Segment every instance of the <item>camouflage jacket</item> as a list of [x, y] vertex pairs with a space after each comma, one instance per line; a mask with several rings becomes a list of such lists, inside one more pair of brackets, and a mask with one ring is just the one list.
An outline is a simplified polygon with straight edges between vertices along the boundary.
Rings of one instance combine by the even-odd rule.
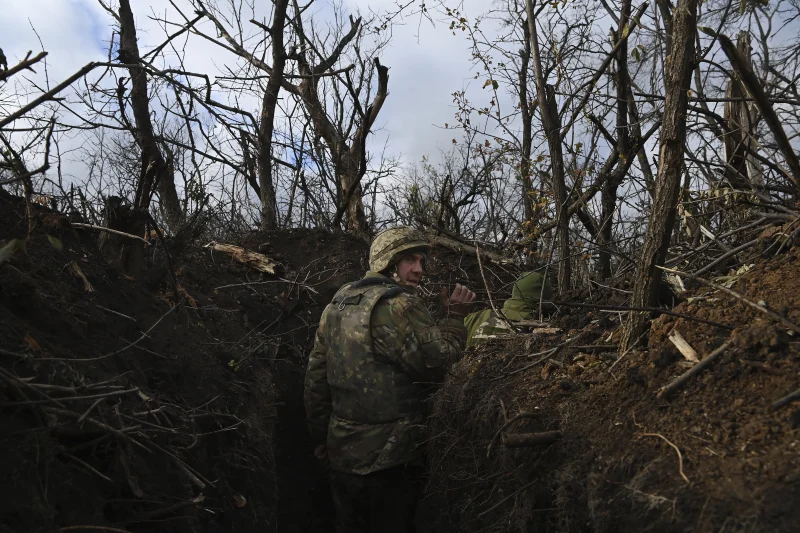
[[[467, 347], [469, 347], [481, 344], [494, 337], [513, 333], [506, 323], [490, 309], [485, 310], [469, 314], [465, 317], [464, 322], [467, 329]], [[510, 322], [519, 321], [527, 319], [534, 315], [534, 312], [529, 309], [522, 301], [511, 299], [505, 302], [503, 308], [503, 313]]]
[[427, 401], [436, 383], [441, 381], [448, 366], [462, 356], [467, 331], [460, 319], [446, 318], [437, 326], [421, 300], [382, 275], [370, 272], [362, 280], [342, 287], [323, 313], [307, 368], [304, 398], [310, 434], [316, 442], [327, 443], [330, 465], [334, 470], [362, 475], [419, 460], [424, 454], [422, 443], [426, 435]]

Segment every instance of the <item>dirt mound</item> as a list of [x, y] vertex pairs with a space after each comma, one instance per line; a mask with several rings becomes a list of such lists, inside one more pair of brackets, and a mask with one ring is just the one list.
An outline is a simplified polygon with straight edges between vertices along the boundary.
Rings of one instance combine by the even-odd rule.
[[[40, 215], [40, 230], [28, 241], [27, 256], [20, 255], [0, 267], [0, 391], [0, 428], [1, 530], [14, 532], [49, 531], [82, 526], [106, 526], [138, 531], [275, 531], [276, 491], [272, 441], [275, 400], [270, 374], [265, 367], [237, 375], [226, 365], [233, 355], [229, 347], [209, 333], [192, 309], [183, 314], [163, 295], [155, 296], [99, 258], [92, 236], [72, 230], [59, 214]], [[0, 241], [25, 230], [20, 202], [4, 196]]]
[[[480, 348], [465, 357], [436, 398], [430, 444], [431, 479], [424, 504], [427, 531], [776, 531], [794, 531], [800, 520], [800, 456], [797, 450], [800, 409], [797, 403], [775, 408], [772, 404], [797, 388], [800, 371], [800, 338], [771, 318], [721, 291], [690, 287], [687, 301], [673, 310], [720, 324], [663, 316], [653, 322], [649, 350], [618, 355], [614, 350], [619, 334], [619, 318], [613, 313], [585, 311], [560, 319], [561, 334], [530, 336]], [[757, 265], [734, 282], [731, 288], [753, 302], [761, 302], [795, 324], [800, 323], [800, 250], [796, 249]], [[702, 357], [729, 341], [729, 348], [675, 393], [658, 398], [657, 392], [690, 367], [667, 337], [676, 328]], [[516, 448], [509, 446], [521, 433], [561, 432], [557, 443]], [[569, 338], [575, 340], [554, 351]]]
[[[183, 307], [178, 307], [160, 244], [148, 247], [148, 272], [138, 283], [105, 261], [97, 249], [95, 231], [73, 227], [65, 216], [37, 207], [36, 231], [22, 252], [0, 267], [0, 379], [1, 477], [0, 531], [48, 531], [81, 526], [104, 526], [133, 531], [333, 531], [333, 513], [325, 473], [313, 459], [313, 445], [307, 434], [302, 399], [304, 367], [322, 311], [340, 285], [358, 279], [367, 269], [368, 244], [359, 238], [317, 230], [295, 230], [253, 233], [237, 243], [278, 263], [277, 275], [263, 274], [210, 247], [191, 247], [175, 261], [175, 278]], [[432, 273], [422, 294], [436, 307], [440, 286], [463, 282], [485, 293], [483, 276], [490, 290], [503, 298], [515, 273], [487, 262], [482, 274], [471, 253], [438, 249], [429, 259]], [[27, 236], [24, 205], [17, 197], [0, 197], [0, 242]]]
[[[146, 286], [127, 277], [99, 256], [95, 232], [73, 228], [65, 216], [39, 209], [36, 230], [23, 252], [0, 266], [0, 479], [0, 531], [48, 531], [81, 526], [109, 526], [134, 531], [332, 531], [331, 509], [323, 471], [313, 462], [302, 404], [302, 374], [321, 311], [341, 284], [358, 278], [365, 268], [366, 244], [347, 236], [307, 230], [254, 234], [240, 243], [279, 261], [279, 276], [264, 275], [207, 248], [190, 248], [176, 263], [176, 278], [185, 308], [177, 307], [169, 278]], [[0, 200], [0, 243], [27, 235], [23, 202], [4, 194]], [[154, 270], [165, 268], [159, 247], [150, 247], [148, 267]]]

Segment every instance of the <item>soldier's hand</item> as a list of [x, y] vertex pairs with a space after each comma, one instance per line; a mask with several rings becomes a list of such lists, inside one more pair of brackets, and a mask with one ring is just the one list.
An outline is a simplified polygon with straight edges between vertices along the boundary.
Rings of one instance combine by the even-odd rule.
[[467, 287], [457, 283], [452, 293], [449, 297], [445, 286], [440, 293], [442, 305], [445, 309], [446, 313], [452, 315], [465, 316], [470, 313], [474, 301], [476, 297], [475, 293], [468, 289]]
[[324, 443], [315, 447], [314, 452], [315, 457], [321, 461], [326, 461], [328, 457], [327, 447]]

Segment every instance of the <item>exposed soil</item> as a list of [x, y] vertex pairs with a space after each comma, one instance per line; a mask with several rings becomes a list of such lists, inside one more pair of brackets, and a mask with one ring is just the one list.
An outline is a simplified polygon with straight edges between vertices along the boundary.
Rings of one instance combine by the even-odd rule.
[[[800, 520], [797, 504], [800, 493], [800, 405], [796, 403], [774, 410], [772, 403], [798, 388], [800, 373], [800, 339], [775, 321], [727, 295], [700, 287], [690, 290], [690, 299], [673, 310], [729, 326], [733, 330], [664, 315], [653, 322], [648, 350], [628, 353], [619, 361], [605, 346], [614, 344], [619, 335], [618, 318], [612, 313], [582, 311], [556, 320], [563, 334], [530, 337], [479, 348], [465, 357], [436, 398], [430, 447], [431, 480], [425, 504], [429, 531], [715, 531], [795, 531]], [[735, 282], [732, 288], [754, 302], [762, 301], [796, 324], [800, 323], [800, 248], [761, 262]], [[659, 400], [655, 393], [689, 366], [666, 336], [676, 328], [702, 357], [730, 338], [733, 344], [718, 360], [673, 395]], [[505, 422], [520, 412], [533, 413], [509, 426], [504, 433], [561, 431], [562, 439], [555, 444], [523, 448], [504, 447], [498, 433]], [[571, 346], [543, 361], [540, 353], [581, 332], [582, 336]]]
[[[262, 366], [238, 375], [227, 365], [233, 352], [204, 326], [199, 310], [174, 311], [166, 294], [153, 294], [100, 259], [91, 235], [71, 231], [60, 215], [46, 214], [40, 220], [45, 231], [58, 238], [61, 250], [54, 249], [44, 232], [36, 232], [29, 241], [26, 256], [18, 256], [0, 267], [0, 342], [5, 351], [0, 357], [0, 426], [3, 432], [0, 441], [0, 529], [11, 532], [50, 531], [76, 526], [113, 526], [131, 531], [275, 531], [276, 493], [272, 439], [276, 402], [270, 373]], [[0, 240], [24, 232], [18, 201], [3, 197]], [[90, 292], [76, 273], [78, 267], [92, 287]]]
[[[340, 286], [361, 276], [367, 267], [367, 243], [351, 236], [304, 230], [252, 234], [238, 243], [280, 262], [279, 275], [261, 274], [205, 247], [191, 248], [177, 259], [176, 277], [186, 310], [176, 307], [169, 276], [147, 284], [129, 279], [99, 256], [94, 232], [72, 228], [66, 217], [42, 210], [26, 250], [0, 267], [0, 532], [80, 531], [75, 526], [106, 526], [133, 532], [333, 532], [333, 513], [324, 470], [313, 459], [302, 402], [303, 374], [320, 314]], [[562, 307], [551, 323], [561, 331], [519, 336], [469, 351], [434, 398], [429, 460], [431, 475], [420, 515], [420, 531], [608, 531], [792, 531], [800, 521], [799, 403], [773, 410], [771, 403], [799, 387], [800, 340], [767, 316], [722, 293], [689, 283], [689, 293], [674, 311], [720, 323], [721, 327], [666, 315], [654, 320], [648, 348], [617, 356], [620, 313]], [[420, 292], [436, 312], [440, 287], [460, 282], [476, 289], [487, 306], [486, 286], [499, 306], [520, 270], [485, 262], [481, 270], [473, 254], [437, 249], [429, 259], [430, 276]], [[760, 299], [791, 322], [800, 323], [800, 247], [764, 260], [734, 281], [732, 289], [757, 303]], [[730, 349], [674, 395], [658, 400], [655, 393], [689, 366], [667, 337], [678, 330], [702, 357], [730, 339]], [[0, 195], [0, 243], [27, 233], [23, 207], [18, 199]], [[554, 430], [563, 434], [556, 444], [523, 448], [505, 447], [502, 435]], [[559, 297], [584, 302], [623, 303], [627, 287], [619, 286]], [[164, 269], [162, 251], [151, 246], [147, 268]], [[555, 353], [544, 353], [580, 333], [579, 338]], [[72, 264], [77, 265], [94, 290], [90, 293]], [[498, 431], [520, 411], [527, 416]]]

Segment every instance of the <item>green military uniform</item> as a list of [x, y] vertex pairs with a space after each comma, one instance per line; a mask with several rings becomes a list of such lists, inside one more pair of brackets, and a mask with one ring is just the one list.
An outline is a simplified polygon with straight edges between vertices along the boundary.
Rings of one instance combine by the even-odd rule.
[[[304, 397], [310, 435], [316, 443], [326, 443], [334, 498], [342, 531], [353, 532], [386, 531], [413, 532], [413, 518], [425, 450], [427, 401], [433, 390], [432, 385], [442, 380], [448, 366], [461, 358], [466, 338], [466, 329], [460, 317], [445, 318], [437, 325], [420, 299], [385, 275], [391, 262], [381, 260], [381, 240], [377, 237], [372, 249], [378, 251], [378, 258], [371, 252], [370, 267], [383, 273], [369, 271], [362, 280], [343, 286], [323, 312], [307, 368]], [[420, 248], [420, 241], [395, 239], [400, 244], [391, 250], [395, 255]]]
[[381, 274], [369, 272], [361, 281], [343, 286], [323, 312], [306, 373], [305, 402], [311, 436], [317, 442], [327, 442], [330, 465], [333, 470], [363, 475], [412, 462], [424, 456], [422, 427], [427, 410], [425, 402], [431, 391], [430, 383], [441, 381], [447, 367], [461, 356], [467, 331], [459, 318], [446, 318], [437, 326], [422, 301]]
[[[552, 299], [552, 290], [546, 279], [540, 274], [533, 272], [526, 272], [513, 285], [511, 299], [505, 301], [502, 308], [502, 313], [511, 322], [529, 319], [538, 313], [537, 307], [540, 301], [546, 301]], [[471, 313], [465, 317], [464, 322], [467, 329], [467, 347], [483, 343], [496, 336], [512, 333], [507, 324], [490, 309]]]

